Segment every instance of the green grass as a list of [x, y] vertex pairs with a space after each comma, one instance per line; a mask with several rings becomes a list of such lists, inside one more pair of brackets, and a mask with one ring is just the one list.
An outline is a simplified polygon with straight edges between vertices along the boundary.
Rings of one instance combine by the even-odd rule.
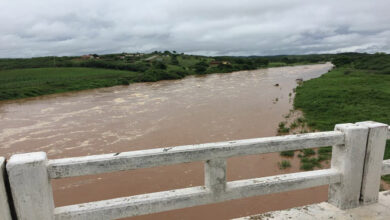
[[316, 154], [314, 150], [312, 149], [303, 149], [303, 155], [304, 157], [308, 157], [312, 156]]
[[290, 161], [286, 160], [282, 160], [281, 162], [278, 162], [278, 165], [280, 169], [285, 169], [291, 167], [291, 165]]
[[280, 122], [278, 126], [278, 133], [283, 134], [288, 133], [290, 130], [290, 128], [286, 127], [286, 122]]
[[352, 69], [350, 74], [344, 75], [345, 68], [338, 68], [318, 78], [307, 81], [296, 89], [296, 97], [294, 103], [295, 108], [302, 109], [310, 127], [320, 130], [333, 130], [335, 124], [340, 123], [348, 123], [368, 120], [372, 120], [385, 123], [390, 124], [390, 75], [378, 74], [374, 74], [369, 71]]
[[63, 92], [112, 86], [116, 85], [127, 84], [135, 79], [137, 75], [135, 72], [115, 70], [88, 68], [35, 68], [31, 69], [20, 69], [0, 71], [0, 100], [30, 97]]
[[330, 159], [331, 159], [332, 151], [332, 147], [330, 146], [326, 147], [322, 147], [318, 149], [318, 160], [321, 161], [326, 161]]
[[[316, 129], [323, 131], [333, 130], [335, 125], [339, 123], [350, 123], [370, 120], [390, 124], [390, 74], [381, 74], [383, 71], [356, 69], [350, 66], [343, 66], [334, 69], [318, 78], [307, 81], [296, 89], [296, 96], [294, 102], [294, 107], [300, 109], [304, 112], [305, 120], [310, 127]], [[331, 151], [329, 147], [318, 151], [319, 155], [318, 160], [325, 160], [330, 157]], [[384, 159], [390, 159], [390, 141], [388, 140]], [[311, 165], [307, 162], [302, 168], [307, 170]], [[390, 175], [383, 178], [390, 181]]]
[[302, 170], [309, 171], [307, 170], [312, 170], [316, 167], [321, 168], [321, 166], [320, 161], [316, 158], [311, 158], [303, 157], [301, 160], [301, 165], [300, 169]]
[[294, 157], [294, 155], [295, 151], [293, 150], [289, 150], [291, 151], [284, 151], [280, 152], [280, 155], [286, 157]]

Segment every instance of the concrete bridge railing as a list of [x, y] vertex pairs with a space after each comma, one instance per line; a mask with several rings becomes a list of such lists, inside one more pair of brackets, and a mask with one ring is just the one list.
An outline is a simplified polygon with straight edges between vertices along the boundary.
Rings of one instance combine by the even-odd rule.
[[[0, 219], [11, 219], [10, 208], [16, 215], [18, 219], [60, 220], [65, 219], [115, 219], [159, 212], [254, 196], [288, 191], [324, 185], [329, 185], [329, 202], [342, 209], [346, 209], [377, 202], [381, 175], [390, 174], [390, 160], [383, 161], [386, 140], [390, 138], [389, 125], [373, 122], [363, 122], [352, 124], [337, 124], [334, 131], [272, 137], [184, 146], [81, 157], [48, 160], [45, 152], [39, 152], [14, 155], [5, 163], [4, 158], [0, 158], [1, 171], [0, 182]], [[63, 178], [95, 174], [184, 163], [204, 160], [204, 168], [205, 181], [204, 186], [193, 187], [112, 199], [94, 202], [58, 207], [54, 206], [51, 183], [51, 179]], [[227, 182], [226, 177], [226, 159], [230, 157], [321, 147], [333, 145], [331, 165], [331, 169], [326, 169]], [[7, 197], [6, 185], [10, 188]], [[5, 165], [7, 175], [3, 175]]]

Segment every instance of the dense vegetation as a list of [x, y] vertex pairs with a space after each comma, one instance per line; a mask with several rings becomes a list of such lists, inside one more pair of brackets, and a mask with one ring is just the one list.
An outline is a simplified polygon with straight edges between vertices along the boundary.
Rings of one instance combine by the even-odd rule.
[[213, 73], [222, 73], [243, 70], [250, 70], [259, 68], [310, 63], [324, 61], [328, 59], [328, 55], [284, 56], [262, 57], [212, 57], [178, 54], [174, 52], [165, 51], [146, 54], [135, 53], [131, 54], [127, 53], [100, 55], [94, 54], [77, 57], [42, 57], [26, 59], [0, 59], [0, 100], [30, 97], [61, 92], [103, 87], [118, 85], [127, 85], [134, 82], [151, 82], [160, 80], [179, 79], [189, 75], [199, 75]]
[[[310, 127], [320, 130], [333, 130], [335, 124], [371, 120], [390, 124], [390, 55], [382, 54], [362, 54], [351, 53], [347, 54], [342, 54], [332, 59], [336, 67], [331, 71], [318, 78], [307, 81], [296, 89], [296, 95], [294, 103], [295, 108], [303, 110], [305, 119]], [[385, 159], [390, 159], [390, 143], [388, 141], [385, 154]], [[390, 177], [383, 177], [389, 181]]]

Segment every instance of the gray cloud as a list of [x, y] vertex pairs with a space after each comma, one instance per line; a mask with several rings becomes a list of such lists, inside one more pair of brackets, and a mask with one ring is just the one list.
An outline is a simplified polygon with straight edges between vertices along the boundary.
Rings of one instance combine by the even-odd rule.
[[35, 1], [27, 0], [1, 0], [0, 5], [0, 57], [23, 57], [57, 55], [78, 55], [88, 53], [137, 52], [148, 52], [156, 50], [174, 50], [187, 53], [210, 55], [264, 55], [287, 54], [330, 53], [351, 51], [364, 52], [390, 52], [390, 2], [386, 0], [363, 1], [343, 0], [316, 1], [310, 0], [264, 0], [260, 1], [238, 0], [211, 1], [201, 0], [124, 0], [106, 1], [100, 0], [66, 1], [44, 0]]

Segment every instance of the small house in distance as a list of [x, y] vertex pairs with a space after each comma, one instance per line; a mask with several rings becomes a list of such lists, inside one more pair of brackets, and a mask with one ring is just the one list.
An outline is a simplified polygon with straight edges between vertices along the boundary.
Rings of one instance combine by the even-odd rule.
[[89, 54], [87, 55], [83, 55], [82, 54], [81, 59], [87, 60], [85, 59], [100, 59], [100, 57], [96, 54]]
[[230, 62], [226, 61], [217, 61], [215, 60], [210, 62], [210, 66], [227, 65], [230, 65]]

